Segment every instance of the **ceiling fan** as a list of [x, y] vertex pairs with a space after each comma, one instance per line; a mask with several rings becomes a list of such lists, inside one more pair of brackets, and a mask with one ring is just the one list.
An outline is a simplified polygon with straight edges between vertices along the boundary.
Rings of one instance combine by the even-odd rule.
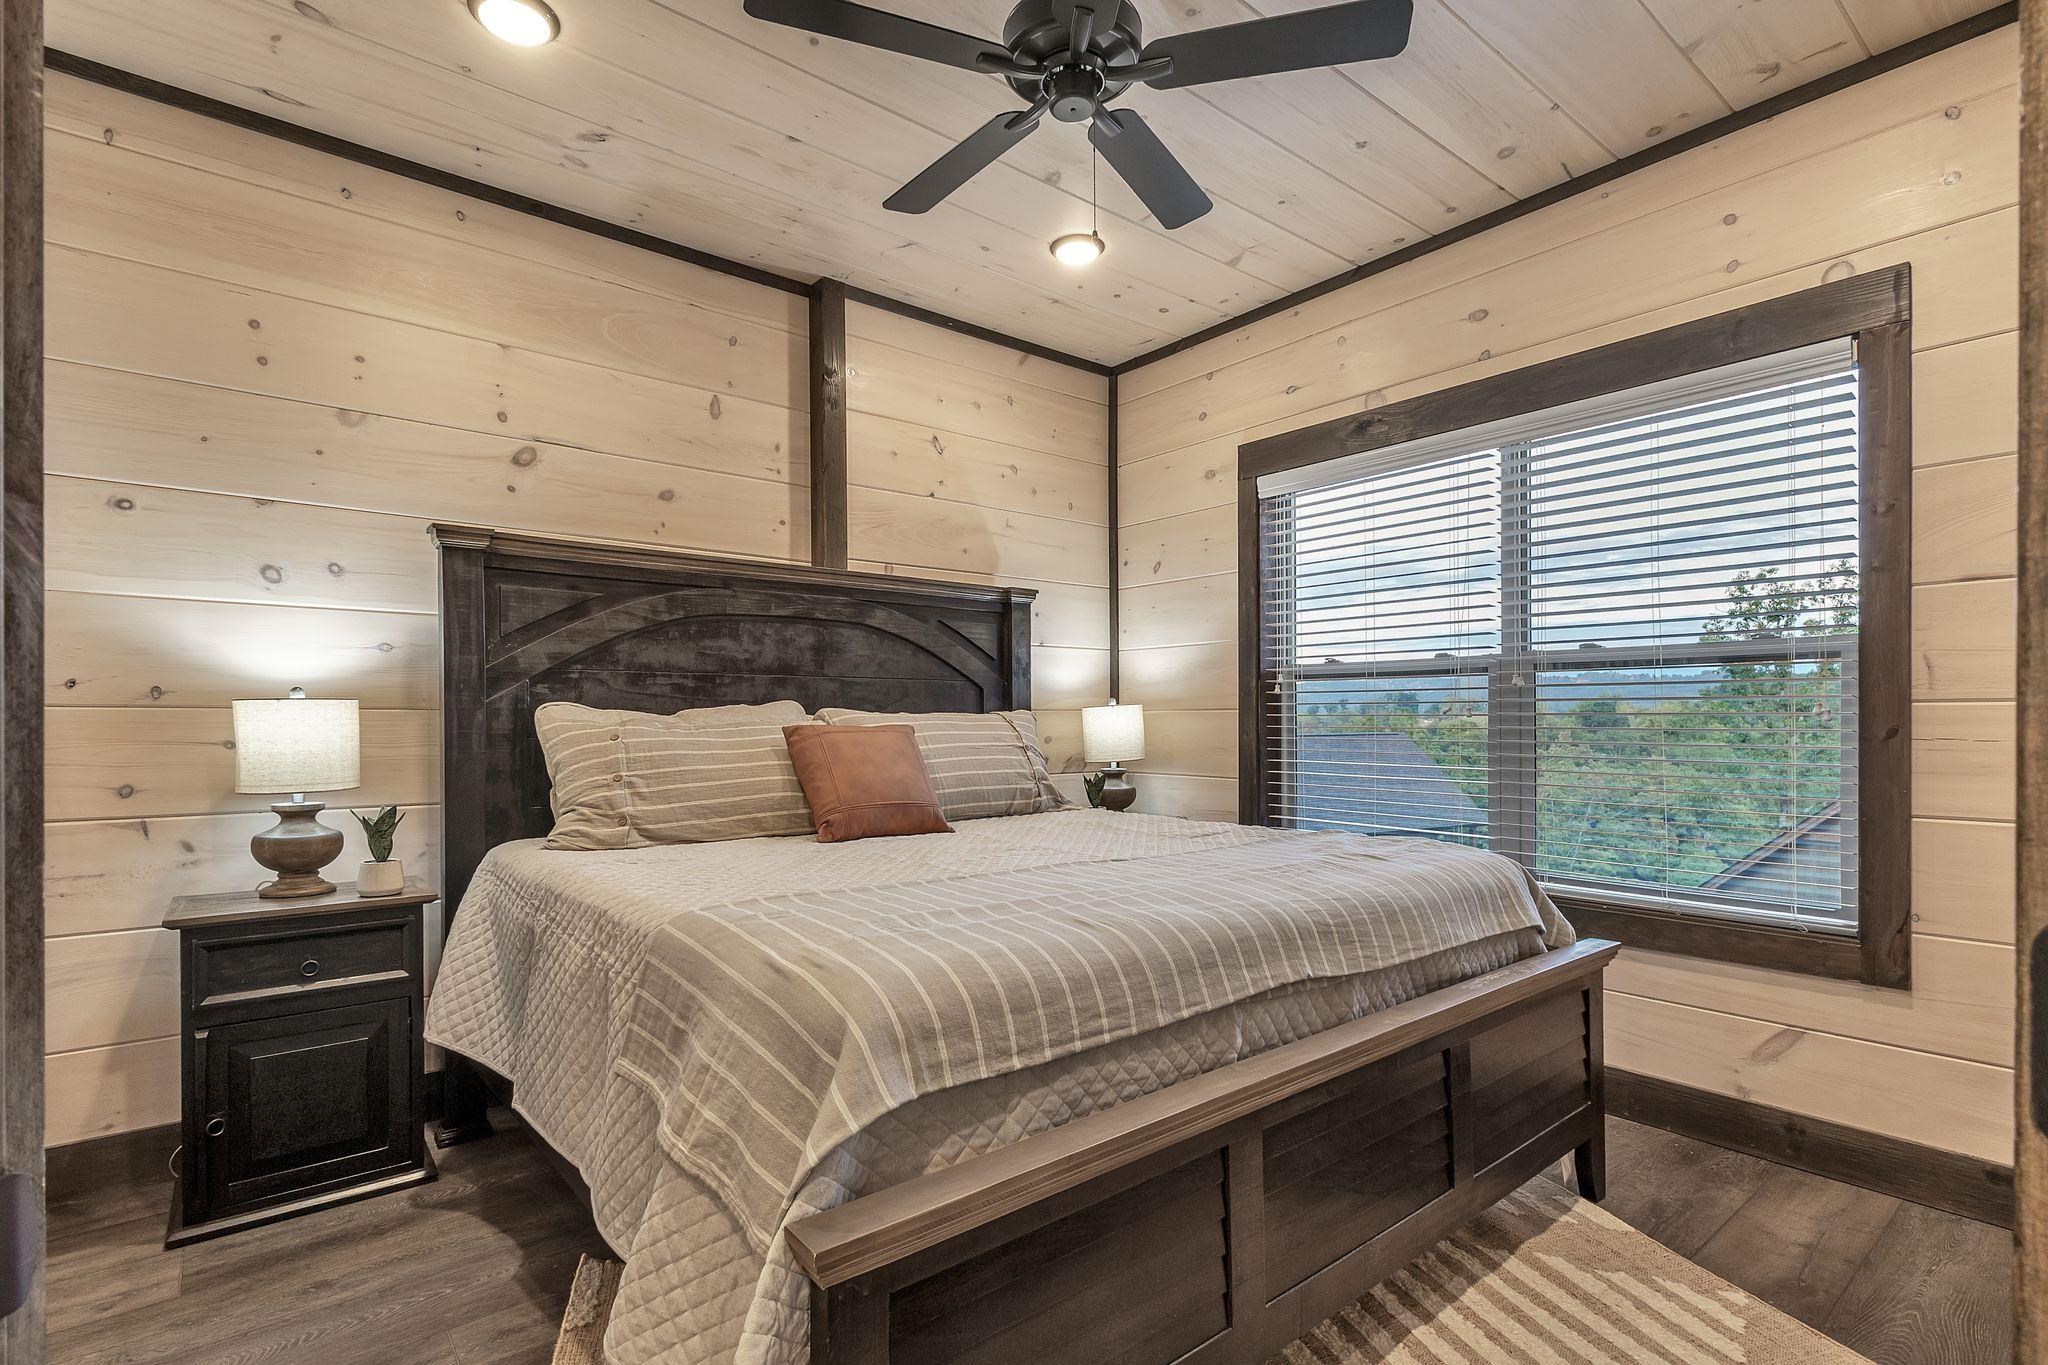
[[994, 117], [885, 201], [885, 208], [906, 213], [926, 213], [1037, 128], [1047, 113], [1063, 123], [1089, 122], [1089, 139], [1165, 228], [1177, 229], [1209, 212], [1213, 203], [1137, 112], [1106, 107], [1135, 82], [1166, 89], [1395, 56], [1408, 42], [1414, 0], [1362, 0], [1174, 35], [1144, 44], [1140, 14], [1131, 0], [1020, 0], [1005, 24], [1003, 45], [845, 0], [745, 0], [744, 11], [756, 18], [974, 71], [1002, 75], [1029, 107]]

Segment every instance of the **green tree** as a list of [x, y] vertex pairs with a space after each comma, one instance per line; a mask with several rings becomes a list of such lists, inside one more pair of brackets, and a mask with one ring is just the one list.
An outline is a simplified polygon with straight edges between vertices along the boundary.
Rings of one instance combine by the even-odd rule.
[[[1568, 689], [1555, 671], [1545, 677], [1566, 692], [1597, 686], [1614, 694], [1543, 704], [1537, 717], [1537, 867], [1545, 875], [1640, 883], [1704, 883], [1840, 799], [1843, 751], [1838, 704], [1842, 666], [1833, 660], [1764, 657], [1710, 668], [1693, 664], [1608, 672], [1580, 664]], [[1322, 698], [1301, 708], [1311, 733], [1381, 732], [1407, 735], [1475, 804], [1489, 805], [1489, 737], [1483, 680], [1468, 675], [1438, 680], [1436, 693], [1412, 690], [1419, 680], [1356, 685], [1340, 700]], [[1853, 633], [1857, 623], [1857, 582], [1853, 564], [1842, 560], [1808, 579], [1789, 579], [1773, 568], [1738, 572], [1725, 590], [1725, 606], [1702, 625], [1702, 643], [1759, 643]]]

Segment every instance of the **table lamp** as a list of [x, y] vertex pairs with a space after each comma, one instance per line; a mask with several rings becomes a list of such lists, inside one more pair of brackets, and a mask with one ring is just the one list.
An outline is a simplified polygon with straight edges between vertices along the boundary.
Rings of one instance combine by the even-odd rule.
[[1120, 811], [1128, 809], [1135, 800], [1135, 789], [1120, 763], [1145, 757], [1143, 705], [1119, 706], [1113, 699], [1107, 706], [1083, 708], [1082, 714], [1084, 757], [1086, 761], [1106, 763], [1101, 775], [1100, 805], [1106, 809]]
[[310, 699], [296, 686], [285, 699], [236, 700], [232, 701], [238, 794], [290, 794], [290, 800], [270, 805], [279, 823], [251, 838], [251, 853], [259, 864], [279, 875], [257, 889], [261, 898], [288, 899], [327, 894], [336, 888], [319, 873], [342, 852], [343, 833], [317, 821], [325, 802], [307, 801], [305, 793], [349, 790], [359, 786], [359, 720], [356, 700]]

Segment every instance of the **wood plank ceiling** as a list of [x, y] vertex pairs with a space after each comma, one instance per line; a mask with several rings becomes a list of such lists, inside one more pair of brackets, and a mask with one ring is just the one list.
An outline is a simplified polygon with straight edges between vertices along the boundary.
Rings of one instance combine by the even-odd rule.
[[[1161, 232], [1114, 174], [1099, 176], [1104, 259], [1079, 272], [1054, 262], [1045, 244], [1089, 224], [1091, 157], [1082, 129], [1051, 123], [931, 214], [911, 218], [880, 207], [894, 188], [1015, 98], [999, 80], [751, 21], [736, 0], [553, 0], [564, 25], [560, 42], [526, 51], [490, 39], [456, 0], [62, 0], [48, 8], [51, 46], [708, 251], [804, 277], [827, 275], [1075, 354], [1116, 363], [1994, 5], [1981, 0], [1418, 0], [1410, 49], [1391, 61], [1129, 97], [1211, 193], [1216, 211], [1176, 233]], [[1320, 5], [1327, 0], [1139, 0], [1148, 36]], [[978, 34], [999, 35], [1008, 0], [870, 0], [901, 12]]]

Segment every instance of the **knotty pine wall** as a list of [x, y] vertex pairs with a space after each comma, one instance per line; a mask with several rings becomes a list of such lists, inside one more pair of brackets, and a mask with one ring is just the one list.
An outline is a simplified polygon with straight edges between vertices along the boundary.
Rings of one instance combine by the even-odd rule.
[[[175, 1120], [177, 1084], [175, 944], [157, 925], [170, 895], [254, 885], [247, 838], [270, 821], [262, 798], [233, 795], [228, 699], [304, 687], [363, 703], [363, 788], [336, 800], [329, 822], [352, 833], [339, 873], [364, 856], [343, 806], [405, 805], [400, 854], [432, 878], [438, 869], [436, 565], [425, 527], [436, 519], [772, 560], [802, 560], [808, 548], [805, 300], [54, 74], [49, 87], [48, 578], [48, 1139], [52, 1145]], [[1034, 636], [1053, 764], [1073, 766], [1078, 707], [1102, 699], [1107, 671], [1106, 381], [872, 310], [856, 309], [851, 543], [866, 568], [1043, 587]]]
[[[1036, 587], [1039, 593], [1033, 612], [1033, 702], [1053, 770], [1075, 772], [1081, 767], [1079, 709], [1108, 699], [1108, 575], [1107, 379], [860, 304], [848, 305], [849, 558], [852, 567], [872, 571]], [[1077, 778], [1063, 783], [1072, 799], [1083, 800]]]
[[1122, 699], [1148, 706], [1148, 759], [1139, 765], [1140, 809], [1235, 818], [1235, 505], [1238, 444], [1905, 260], [1915, 269], [1914, 748], [1915, 984], [1910, 993], [1629, 951], [1610, 973], [1608, 1058], [1615, 1066], [1986, 1158], [2009, 1162], [2012, 1148], [2014, 652], [2016, 381], [2017, 41], [2009, 27], [1119, 378]]

